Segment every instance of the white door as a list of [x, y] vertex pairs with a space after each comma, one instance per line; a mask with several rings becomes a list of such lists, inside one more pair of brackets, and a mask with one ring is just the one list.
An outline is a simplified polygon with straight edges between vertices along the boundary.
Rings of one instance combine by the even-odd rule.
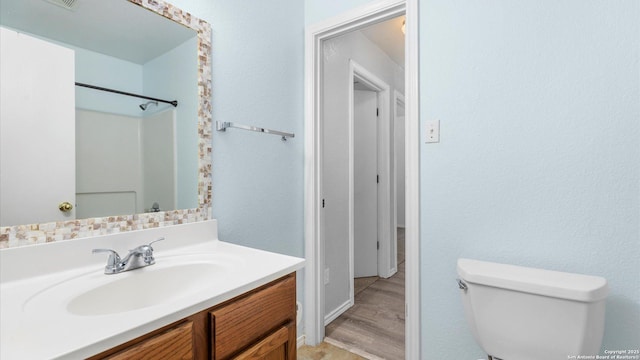
[[377, 93], [373, 91], [354, 90], [354, 97], [354, 277], [378, 276], [378, 241], [377, 236], [378, 232], [377, 159]]
[[75, 203], [75, 123], [74, 54], [72, 50], [0, 27], [0, 220], [0, 225], [5, 226], [67, 220], [74, 219], [74, 209], [69, 212], [61, 212], [57, 206], [62, 202]]

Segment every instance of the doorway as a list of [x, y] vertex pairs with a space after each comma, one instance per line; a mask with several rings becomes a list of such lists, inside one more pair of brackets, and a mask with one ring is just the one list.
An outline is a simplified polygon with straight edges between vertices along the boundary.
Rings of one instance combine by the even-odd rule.
[[[322, 149], [325, 145], [323, 135], [331, 131], [323, 121], [328, 115], [321, 104], [333, 94], [324, 90], [322, 73], [327, 70], [322, 65], [323, 58], [331, 53], [331, 48], [324, 49], [325, 41], [360, 28], [406, 14], [407, 18], [406, 33], [406, 44], [407, 58], [405, 71], [406, 127], [406, 209], [405, 216], [407, 257], [406, 288], [406, 358], [420, 358], [419, 270], [418, 161], [418, 46], [417, 36], [418, 0], [383, 0], [372, 2], [315, 26], [308, 28], [305, 53], [306, 61], [305, 172], [305, 251], [307, 262], [305, 273], [305, 306], [308, 310], [304, 328], [307, 344], [314, 345], [324, 340], [325, 304], [325, 282], [332, 280], [332, 273], [323, 267], [327, 260], [344, 254], [325, 254], [323, 240], [329, 238], [326, 232], [331, 231], [324, 224], [327, 211], [324, 207], [323, 166], [329, 159], [324, 158]], [[343, 288], [339, 291], [349, 291]]]
[[[367, 37], [364, 29], [328, 40], [324, 45], [333, 51], [323, 59], [325, 96], [322, 106], [324, 113], [322, 140], [322, 194], [323, 204], [322, 245], [326, 254], [324, 265], [325, 312], [324, 317], [325, 326], [354, 305], [354, 277], [376, 276], [389, 277], [396, 262], [390, 259], [393, 237], [393, 178], [392, 106], [390, 94], [396, 88], [404, 92], [404, 82], [395, 76], [403, 71], [401, 66], [391, 60], [380, 46]], [[402, 18], [389, 20], [401, 38]]]
[[[343, 187], [349, 187], [349, 233], [336, 231], [335, 225], [344, 218], [334, 216], [341, 211], [337, 205], [326, 209], [325, 227], [335, 238], [323, 239], [325, 251], [331, 258], [326, 265], [335, 266], [338, 256], [333, 256], [348, 238], [350, 247], [349, 257], [341, 261], [349, 261], [350, 271], [347, 278], [350, 293], [347, 303], [335, 302], [341, 295], [335, 291], [336, 285], [328, 282], [325, 287], [326, 318], [325, 341], [366, 357], [375, 356], [391, 359], [404, 358], [404, 270], [397, 277], [396, 238], [394, 188], [395, 173], [394, 114], [396, 107], [391, 101], [390, 92], [404, 92], [404, 82], [394, 78], [394, 74], [402, 73], [402, 67], [390, 59], [384, 46], [363, 34], [371, 34], [371, 29], [383, 28], [387, 31], [397, 31], [396, 37], [402, 37], [401, 28], [403, 17], [399, 17], [330, 41], [326, 45], [343, 54], [328, 58], [325, 85], [330, 89], [335, 86], [334, 73], [342, 74], [340, 63], [349, 69], [349, 76], [343, 83], [349, 85], [347, 107], [349, 118], [339, 118], [340, 98], [329, 97], [325, 106], [329, 108], [326, 113], [337, 115], [325, 119], [326, 126], [333, 129], [341, 121], [350, 134], [348, 148], [336, 144], [334, 133], [324, 132], [326, 158], [333, 159], [324, 168], [325, 196], [331, 204], [337, 192], [329, 187], [340, 180], [340, 171], [336, 167], [336, 159], [348, 157], [349, 183], [341, 182]], [[338, 273], [333, 272], [332, 281], [340, 281]], [[354, 58], [367, 62], [367, 68], [354, 60]], [[348, 50], [357, 45], [359, 51]]]

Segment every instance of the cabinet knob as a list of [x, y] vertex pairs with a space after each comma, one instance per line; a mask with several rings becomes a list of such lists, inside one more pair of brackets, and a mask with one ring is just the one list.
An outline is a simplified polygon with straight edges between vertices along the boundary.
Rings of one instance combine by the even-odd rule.
[[72, 210], [73, 209], [73, 205], [70, 203], [65, 201], [65, 202], [60, 203], [59, 206], [58, 205], [60, 211], [64, 212], [68, 212]]

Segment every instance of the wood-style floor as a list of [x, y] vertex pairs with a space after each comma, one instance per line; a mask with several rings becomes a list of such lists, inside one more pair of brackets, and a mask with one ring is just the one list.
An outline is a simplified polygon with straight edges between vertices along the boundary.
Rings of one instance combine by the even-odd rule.
[[297, 349], [297, 360], [365, 360], [365, 358], [333, 345], [326, 342], [323, 342], [313, 347], [305, 345]]
[[404, 344], [405, 334], [405, 264], [404, 229], [398, 229], [398, 272], [388, 279], [376, 279], [366, 278], [359, 282], [365, 285], [356, 284], [355, 305], [348, 310], [326, 327], [326, 342], [340, 347], [369, 359], [404, 360], [405, 350]]

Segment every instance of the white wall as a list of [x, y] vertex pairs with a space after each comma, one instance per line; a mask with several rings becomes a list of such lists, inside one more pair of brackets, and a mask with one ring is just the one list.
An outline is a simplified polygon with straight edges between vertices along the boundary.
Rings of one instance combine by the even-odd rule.
[[177, 170], [176, 163], [177, 159], [176, 136], [176, 110], [171, 108], [140, 119], [141, 150], [143, 193], [142, 210], [148, 211], [156, 201], [159, 205], [161, 210], [167, 210], [176, 209], [176, 202]]
[[[352, 59], [384, 81], [391, 87], [390, 92], [396, 89], [403, 92], [404, 86], [402, 69], [390, 60], [388, 56], [360, 32], [354, 32], [325, 42], [325, 63], [324, 121], [324, 163], [323, 196], [326, 200], [324, 233], [325, 245], [325, 267], [330, 269], [330, 281], [325, 287], [325, 314], [329, 314], [348, 302], [350, 293], [349, 252], [348, 196], [349, 180], [348, 154], [349, 134], [348, 127], [349, 105], [348, 84], [353, 80], [349, 78], [349, 60]], [[386, 109], [393, 109], [391, 101]], [[381, 179], [389, 174], [381, 173]], [[390, 129], [390, 123], [385, 126]]]
[[142, 212], [142, 168], [139, 118], [127, 116], [77, 109], [76, 114], [76, 174], [77, 214], [78, 218], [98, 217], [114, 215], [124, 215]]
[[76, 170], [77, 216], [81, 218], [131, 214], [144, 212], [151, 208], [154, 202], [158, 202], [162, 210], [174, 209], [176, 201], [176, 153], [175, 110], [169, 109], [143, 118], [77, 109], [76, 114]]

